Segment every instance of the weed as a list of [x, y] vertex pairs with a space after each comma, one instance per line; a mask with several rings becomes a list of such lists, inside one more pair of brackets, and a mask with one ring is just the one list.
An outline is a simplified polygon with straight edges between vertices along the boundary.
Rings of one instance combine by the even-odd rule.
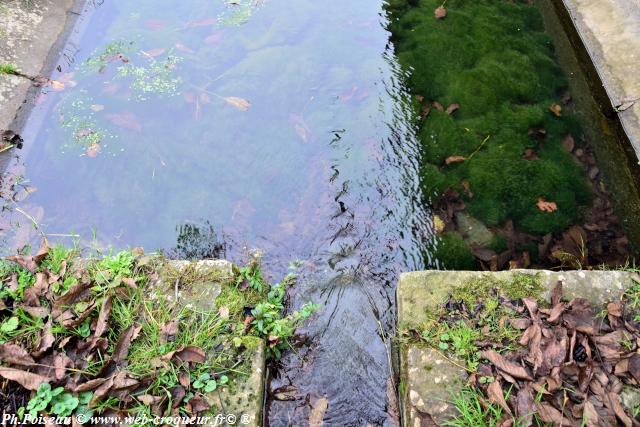
[[[78, 414], [89, 416], [93, 412], [87, 407], [93, 395], [93, 392], [84, 392], [77, 395], [65, 392], [63, 387], [59, 387], [52, 389], [48, 383], [42, 383], [38, 388], [35, 395], [27, 404], [26, 410], [32, 420], [41, 412], [45, 412], [53, 414], [59, 417], [70, 417], [74, 411]], [[25, 408], [20, 408], [19, 412], [20, 418], [24, 418]]]
[[18, 75], [20, 74], [16, 65], [9, 63], [2, 63], [4, 64], [0, 64], [0, 74], [14, 75]]

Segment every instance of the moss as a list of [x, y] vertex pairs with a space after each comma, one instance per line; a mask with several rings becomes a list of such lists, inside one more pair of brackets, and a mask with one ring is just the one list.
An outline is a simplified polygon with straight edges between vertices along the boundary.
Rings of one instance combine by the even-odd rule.
[[[464, 196], [470, 213], [489, 225], [499, 225], [512, 218], [516, 226], [527, 232], [541, 234], [560, 231], [577, 222], [591, 199], [591, 192], [584, 175], [584, 169], [562, 148], [561, 141], [568, 134], [579, 135], [580, 129], [575, 118], [564, 110], [560, 118], [550, 113], [549, 107], [567, 87], [567, 82], [556, 62], [550, 41], [543, 31], [541, 15], [536, 8], [525, 1], [507, 2], [450, 0], [446, 5], [448, 12], [446, 19], [434, 20], [433, 11], [441, 4], [441, 0], [393, 0], [388, 4], [389, 26], [397, 55], [403, 67], [411, 71], [407, 83], [414, 93], [423, 96], [426, 102], [437, 101], [446, 106], [456, 102], [461, 108], [452, 115], [433, 109], [423, 123], [419, 135], [423, 147], [421, 184], [426, 195], [431, 196], [449, 187], [458, 188], [464, 179], [469, 182], [473, 197]], [[558, 210], [552, 213], [538, 211], [536, 204], [538, 198], [556, 202]], [[445, 159], [450, 156], [463, 156], [469, 158], [466, 162], [445, 166]], [[529, 135], [529, 128], [546, 129], [546, 136], [541, 140]], [[528, 161], [522, 157], [526, 149], [534, 149], [538, 159]]]
[[463, 300], [469, 307], [473, 307], [479, 301], [484, 301], [494, 298], [496, 290], [500, 294], [513, 300], [529, 297], [540, 299], [542, 293], [544, 289], [538, 275], [533, 275], [521, 273], [514, 273], [509, 280], [502, 280], [490, 275], [474, 278], [467, 281], [459, 287], [455, 288], [453, 292], [453, 298], [457, 301]]
[[507, 250], [508, 249], [506, 237], [499, 235], [495, 235], [492, 240], [489, 246], [489, 248], [499, 254]]
[[435, 255], [438, 260], [442, 263], [444, 268], [454, 270], [473, 270], [475, 267], [475, 259], [470, 247], [458, 233], [454, 232], [450, 232], [442, 235], [436, 247]]

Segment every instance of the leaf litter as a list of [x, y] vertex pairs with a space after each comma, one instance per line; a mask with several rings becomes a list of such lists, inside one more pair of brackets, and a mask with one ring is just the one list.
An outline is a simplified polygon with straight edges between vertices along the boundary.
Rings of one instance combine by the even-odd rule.
[[[66, 399], [79, 399], [81, 393], [90, 393], [87, 409], [106, 415], [123, 415], [145, 411], [158, 416], [200, 415], [212, 407], [204, 392], [213, 389], [212, 380], [222, 386], [231, 378], [249, 375], [243, 369], [245, 358], [250, 357], [242, 343], [231, 345], [225, 334], [246, 334], [251, 327], [243, 325], [243, 307], [227, 310], [224, 320], [215, 309], [209, 316], [200, 311], [189, 310], [184, 304], [172, 303], [161, 288], [160, 272], [165, 267], [164, 260], [141, 255], [137, 259], [125, 252], [99, 260], [81, 262], [73, 251], [63, 252], [58, 248], [50, 248], [45, 239], [35, 255], [15, 255], [2, 262], [0, 278], [0, 393], [3, 412], [17, 413], [20, 405], [25, 407], [31, 392], [43, 393], [43, 386], [60, 389]], [[193, 379], [203, 375], [209, 377], [207, 390], [196, 386]], [[47, 413], [57, 410], [52, 406], [49, 410], [41, 409]], [[60, 262], [61, 252], [65, 258]]]
[[[486, 398], [484, 405], [492, 404], [502, 409], [501, 416], [494, 425], [507, 426], [553, 425], [558, 426], [634, 426], [639, 424], [634, 417], [635, 408], [623, 405], [622, 391], [626, 387], [638, 388], [640, 384], [640, 326], [635, 299], [629, 298], [611, 302], [599, 314], [584, 298], [575, 298], [570, 301], [562, 301], [562, 281], [552, 291], [550, 307], [540, 307], [534, 298], [523, 298], [518, 300], [502, 299], [501, 304], [510, 308], [511, 317], [500, 319], [505, 324], [510, 324], [522, 332], [517, 347], [505, 340], [477, 339], [476, 344], [480, 350], [477, 366], [471, 366], [468, 386]], [[478, 300], [476, 307], [467, 307], [465, 302], [450, 299], [444, 307], [446, 314], [438, 320], [450, 323], [463, 321], [471, 328], [478, 327], [477, 322], [486, 301]]]

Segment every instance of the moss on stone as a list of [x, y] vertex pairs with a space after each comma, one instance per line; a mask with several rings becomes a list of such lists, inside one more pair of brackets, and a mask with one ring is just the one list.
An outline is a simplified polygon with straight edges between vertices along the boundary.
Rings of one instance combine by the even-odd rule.
[[[391, 0], [387, 7], [393, 43], [401, 65], [410, 72], [407, 83], [414, 94], [423, 96], [426, 104], [436, 100], [445, 106], [458, 102], [461, 108], [452, 115], [433, 108], [420, 129], [419, 136], [423, 147], [422, 180], [423, 191], [429, 197], [449, 187], [459, 189], [462, 180], [468, 181], [474, 196], [464, 195], [470, 214], [489, 225], [498, 225], [511, 218], [516, 226], [530, 233], [541, 234], [561, 231], [580, 219], [585, 208], [590, 203], [591, 193], [582, 168], [562, 146], [561, 141], [568, 134], [579, 135], [580, 130], [575, 118], [564, 110], [559, 118], [549, 111], [550, 104], [559, 102], [560, 95], [567, 87], [566, 79], [556, 62], [550, 39], [545, 35], [540, 12], [527, 1], [501, 2], [490, 0], [465, 1], [451, 0], [447, 2], [447, 18], [440, 20], [434, 19], [434, 10], [441, 5], [441, 0]], [[556, 202], [558, 209], [555, 213], [542, 212], [535, 207], [538, 198]], [[450, 156], [465, 156], [467, 161], [447, 166], [444, 160]], [[529, 135], [529, 128], [544, 128], [547, 134], [541, 139]], [[537, 159], [527, 160], [522, 157], [526, 148], [535, 150]]]
[[513, 300], [517, 300], [526, 297], [540, 298], [544, 288], [538, 275], [534, 275], [521, 273], [514, 273], [509, 279], [501, 279], [488, 275], [471, 278], [458, 287], [453, 290], [452, 296], [457, 301], [463, 300], [467, 306], [472, 307], [480, 301], [487, 300], [494, 297], [494, 291]]

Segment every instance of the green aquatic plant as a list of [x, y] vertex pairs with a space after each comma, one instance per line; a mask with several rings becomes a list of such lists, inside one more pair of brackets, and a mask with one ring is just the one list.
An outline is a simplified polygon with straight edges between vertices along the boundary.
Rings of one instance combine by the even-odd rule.
[[259, 5], [262, 2], [258, 0], [233, 0], [226, 3], [227, 9], [218, 15], [218, 21], [221, 25], [234, 26], [241, 25], [247, 22], [250, 18], [255, 10]]
[[157, 60], [151, 57], [147, 58], [147, 64], [142, 66], [138, 66], [128, 63], [119, 66], [117, 70], [117, 78], [131, 78], [130, 88], [138, 92], [137, 99], [141, 101], [147, 100], [148, 94], [154, 94], [172, 96], [178, 94], [178, 88], [183, 79], [179, 77], [174, 76], [174, 70], [177, 64], [182, 61], [182, 58], [170, 55], [163, 60]]
[[[434, 10], [441, 5], [441, 0], [390, 0], [387, 9], [391, 36], [398, 59], [404, 68], [410, 71], [407, 81], [409, 88], [422, 102], [425, 116], [419, 131], [423, 157], [421, 179], [424, 194], [429, 198], [436, 197], [448, 188], [453, 188], [461, 194], [471, 214], [489, 225], [500, 225], [510, 218], [523, 231], [538, 234], [561, 231], [580, 219], [592, 197], [583, 168], [560, 143], [568, 135], [580, 135], [580, 127], [572, 115], [564, 110], [550, 111], [550, 106], [559, 102], [568, 84], [555, 59], [551, 41], [545, 33], [540, 12], [527, 1], [507, 2], [450, 0], [447, 4], [446, 19], [434, 19]], [[535, 204], [539, 198], [555, 202], [558, 208], [555, 212], [542, 212]], [[452, 155], [464, 159], [453, 163], [447, 161]], [[464, 192], [462, 181], [468, 182], [471, 192]], [[452, 104], [459, 104], [459, 108], [443, 111]]]

